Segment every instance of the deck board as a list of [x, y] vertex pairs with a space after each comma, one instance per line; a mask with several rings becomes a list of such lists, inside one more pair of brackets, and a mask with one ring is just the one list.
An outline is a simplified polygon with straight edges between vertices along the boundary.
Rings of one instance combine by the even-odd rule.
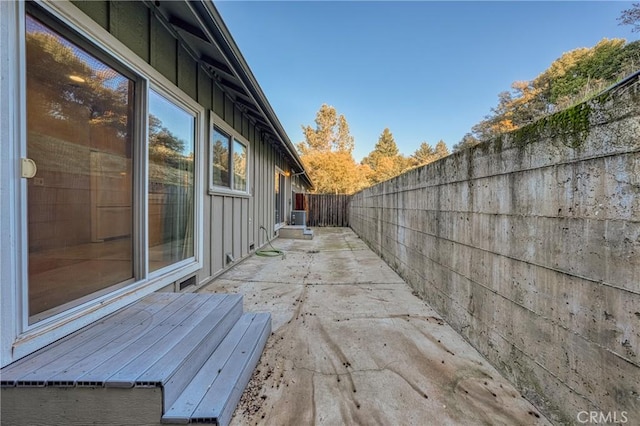
[[[53, 381], [52, 377], [63, 373], [75, 375], [76, 366], [84, 361], [91, 360], [108, 350], [111, 343], [116, 342], [113, 346], [129, 345], [127, 341], [118, 341], [119, 337], [130, 332], [139, 337], [148, 333], [153, 324], [160, 323], [166, 320], [167, 316], [175, 312], [179, 312], [183, 309], [192, 301], [193, 297], [181, 297], [173, 300], [163, 308], [149, 316], [146, 311], [140, 311], [128, 318], [126, 322], [108, 328], [98, 335], [83, 341], [81, 345], [66, 353], [64, 357], [59, 358], [41, 367], [33, 370], [25, 376], [20, 378], [17, 382], [29, 381], [35, 379], [39, 381], [43, 380], [47, 382]], [[94, 376], [93, 381], [100, 381], [99, 377]]]
[[180, 303], [173, 303], [156, 316], [154, 323], [157, 322], [154, 327], [149, 327], [145, 332], [136, 339], [130, 341], [111, 357], [93, 369], [77, 379], [77, 386], [95, 386], [96, 383], [104, 384], [113, 375], [119, 371], [128, 364], [133, 361], [148, 348], [160, 340], [174, 329], [198, 307], [205, 300], [192, 293], [185, 297], [179, 297]]
[[105, 379], [106, 386], [113, 387], [130, 387], [135, 385], [137, 379], [141, 375], [151, 366], [157, 362], [173, 347], [180, 342], [186, 331], [191, 329], [205, 318], [211, 310], [219, 308], [221, 303], [224, 299], [220, 297], [205, 300], [200, 309], [190, 315], [178, 326], [174, 328], [160, 339], [155, 341], [145, 340], [139, 342], [139, 346], [135, 352], [130, 358], [128, 362], [122, 360], [120, 369], [113, 369], [114, 373]]
[[[248, 383], [253, 370], [259, 359], [270, 330], [270, 316], [266, 314], [254, 314], [253, 323], [248, 329], [235, 349], [228, 362], [210, 386], [191, 416], [195, 421], [209, 421], [214, 418], [220, 424], [228, 424], [244, 389], [237, 386], [237, 383]], [[230, 393], [225, 391], [230, 387], [232, 388]]]
[[[231, 295], [226, 297], [220, 305], [217, 310], [211, 312], [196, 326], [187, 333], [183, 338], [180, 345], [176, 345], [169, 350], [166, 354], [135, 380], [137, 385], [142, 385], [154, 383], [164, 383], [170, 378], [172, 373], [180, 366], [194, 349], [200, 345], [203, 341], [212, 331], [220, 334], [216, 343], [217, 345], [240, 317], [242, 313], [242, 298], [238, 296]], [[234, 312], [230, 317], [225, 314], [230, 311]], [[220, 327], [223, 322], [226, 327]], [[211, 348], [209, 354], [216, 348]]]
[[172, 298], [170, 293], [153, 293], [135, 303], [135, 309], [121, 309], [103, 319], [49, 345], [43, 349], [2, 368], [2, 386], [13, 386], [18, 385], [18, 380], [22, 378], [21, 385], [26, 386], [26, 377], [30, 377], [42, 387], [45, 383], [45, 378], [39, 378], [29, 374], [39, 368], [54, 363], [59, 360], [64, 360], [69, 354], [81, 349], [85, 343], [103, 334], [116, 325], [124, 324], [148, 317], [163, 309]]
[[166, 405], [166, 412], [163, 417], [164, 421], [172, 420], [177, 421], [188, 419], [197, 407], [207, 390], [213, 379], [219, 375], [222, 369], [227, 363], [241, 339], [245, 334], [253, 319], [253, 314], [244, 314], [225, 338], [216, 351], [203, 365], [198, 374], [184, 389], [181, 393], [166, 395], [164, 399], [172, 401]]
[[134, 358], [139, 351], [143, 351], [148, 342], [158, 340], [165, 333], [178, 326], [181, 318], [194, 312], [203, 304], [204, 298], [199, 300], [191, 295], [191, 297], [180, 298], [152, 317], [149, 321], [139, 324], [132, 329], [122, 334], [107, 344], [99, 351], [81, 360], [70, 369], [61, 372], [49, 379], [49, 384], [62, 383], [69, 383], [82, 386], [93, 386], [102, 383]]
[[[16, 401], [2, 414], [14, 419], [28, 418], [37, 423], [67, 423], [69, 412], [80, 424], [93, 418], [93, 413], [102, 413], [107, 405], [127, 407], [127, 413], [121, 413], [119, 409], [108, 410], [107, 418], [135, 418], [137, 405], [144, 405], [150, 414], [157, 406], [157, 423], [210, 423], [226, 425], [261, 354], [270, 330], [270, 314], [243, 314], [242, 295], [232, 294], [154, 293], [0, 370], [3, 400]], [[31, 401], [42, 401], [48, 398], [54, 398], [59, 404], [46, 404], [46, 412], [30, 408]], [[71, 408], [81, 399], [87, 402], [81, 414]]]
[[232, 311], [218, 322], [214, 330], [202, 341], [197, 350], [192, 350], [189, 356], [187, 356], [181, 366], [174, 370], [168, 379], [163, 380], [163, 384], [165, 389], [164, 398], [165, 407], [168, 407], [190, 382], [199, 372], [199, 370], [194, 370], [191, 365], [197, 365], [202, 366], [225, 338], [241, 318], [243, 314], [241, 306], [234, 312]]

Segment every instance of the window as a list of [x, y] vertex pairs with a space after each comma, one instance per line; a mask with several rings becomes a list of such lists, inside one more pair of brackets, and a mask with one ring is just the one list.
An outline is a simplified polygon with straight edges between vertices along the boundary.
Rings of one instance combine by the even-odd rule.
[[247, 148], [241, 143], [234, 139], [233, 162], [233, 176], [234, 174], [233, 186], [234, 190], [246, 192], [247, 190]]
[[148, 148], [149, 166], [148, 221], [149, 243], [149, 270], [153, 271], [194, 256], [194, 235], [195, 135], [196, 117], [151, 89], [149, 93], [149, 144]]
[[231, 137], [216, 128], [214, 128], [213, 135], [213, 144], [212, 148], [213, 152], [213, 165], [212, 163], [213, 184], [217, 186], [230, 187], [229, 160], [230, 143]]
[[224, 130], [216, 126], [212, 129], [211, 164], [211, 182], [214, 190], [222, 188], [244, 193], [248, 193], [248, 150], [247, 145], [232, 135], [231, 131]]

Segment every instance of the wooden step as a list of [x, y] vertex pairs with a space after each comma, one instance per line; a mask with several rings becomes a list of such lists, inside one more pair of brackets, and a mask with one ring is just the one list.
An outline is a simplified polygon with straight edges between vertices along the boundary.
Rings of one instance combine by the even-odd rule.
[[271, 331], [270, 315], [262, 313], [254, 314], [244, 314], [215, 351], [204, 364], [198, 373], [177, 398], [172, 405], [167, 408], [162, 418], [162, 423], [209, 423], [221, 425], [228, 425], [239, 400], [258, 362]]
[[[259, 358], [270, 331], [270, 316], [266, 314], [243, 314], [241, 295], [177, 293], [154, 293], [0, 370], [3, 418], [25, 423], [63, 423], [84, 424], [102, 420], [105, 424], [137, 424], [141, 416], [151, 420], [155, 411], [156, 424], [171, 420], [162, 418], [168, 408], [176, 407], [189, 395], [202, 394], [198, 402], [213, 400], [215, 411], [203, 412], [201, 422], [211, 419], [219, 424], [229, 420]], [[210, 372], [215, 370], [215, 383], [211, 374], [204, 383], [202, 370], [207, 365]], [[220, 394], [206, 396], [212, 388], [218, 389]], [[33, 411], [33, 403], [43, 409]], [[82, 410], [76, 409], [81, 400]], [[225, 394], [224, 400], [215, 399]]]
[[[63, 339], [51, 347], [46, 347], [23, 360], [2, 369], [2, 386], [56, 386], [60, 387], [87, 386], [123, 387], [164, 385], [177, 372], [193, 376], [206, 357], [199, 364], [197, 359], [203, 351], [210, 354], [221, 341], [242, 314], [242, 295], [201, 295], [192, 294], [153, 294], [122, 311], [131, 315], [115, 315], [92, 325]], [[191, 373], [182, 367], [187, 363]]]
[[139, 333], [144, 329], [152, 327], [168, 315], [170, 311], [179, 309], [188, 303], [188, 298], [177, 299], [170, 293], [153, 293], [135, 303], [133, 309], [126, 307], [74, 333], [51, 344], [40, 350], [5, 367], [0, 370], [2, 379], [0, 383], [3, 387], [9, 387], [46, 386], [49, 378], [55, 374], [70, 369], [81, 356], [95, 356], [97, 350], [99, 354], [115, 340], [115, 348], [120, 348], [117, 340], [120, 335], [133, 339], [129, 333]]

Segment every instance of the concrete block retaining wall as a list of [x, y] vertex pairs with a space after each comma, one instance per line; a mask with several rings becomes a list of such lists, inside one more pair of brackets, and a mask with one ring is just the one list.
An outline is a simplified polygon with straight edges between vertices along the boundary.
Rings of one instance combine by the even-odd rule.
[[350, 202], [350, 225], [355, 232], [392, 267], [457, 330], [555, 423], [580, 423], [580, 411], [598, 411], [627, 418], [630, 424], [640, 424], [640, 84], [637, 78], [577, 109], [586, 115], [586, 126], [576, 125], [570, 113], [451, 156], [355, 194]]

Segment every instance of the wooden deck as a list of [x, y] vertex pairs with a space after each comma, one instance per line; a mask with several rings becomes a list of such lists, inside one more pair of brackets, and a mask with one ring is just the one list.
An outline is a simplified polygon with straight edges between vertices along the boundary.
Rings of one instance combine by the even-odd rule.
[[101, 424], [123, 424], [198, 423], [227, 424], [261, 354], [270, 332], [270, 314], [243, 313], [241, 295], [154, 293], [123, 309], [0, 370], [3, 424], [85, 424], [97, 421]]

